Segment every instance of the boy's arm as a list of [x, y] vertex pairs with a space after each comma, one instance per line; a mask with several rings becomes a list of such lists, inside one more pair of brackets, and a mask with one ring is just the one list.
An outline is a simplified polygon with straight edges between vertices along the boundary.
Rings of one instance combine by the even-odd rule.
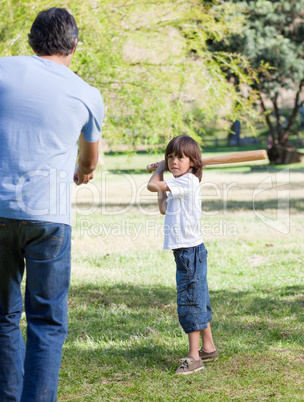
[[166, 214], [167, 202], [166, 203], [167, 197], [167, 193], [162, 191], [159, 191], [158, 194], [158, 202], [159, 210], [162, 215], [164, 215]]
[[167, 185], [165, 181], [163, 179], [163, 174], [166, 168], [166, 166], [165, 161], [161, 161], [163, 162], [160, 162], [157, 168], [152, 176], [149, 181], [147, 187], [149, 191], [154, 192], [158, 192], [158, 203], [159, 209], [161, 214], [165, 214], [167, 205], [166, 201], [167, 197], [166, 191], [170, 191], [170, 189]]
[[159, 162], [157, 167], [154, 173], [151, 177], [148, 183], [147, 187], [149, 191], [153, 192], [157, 192], [162, 191], [162, 192], [169, 191], [171, 191], [170, 190], [166, 183], [163, 179], [163, 174], [166, 169], [165, 159], [164, 161]]

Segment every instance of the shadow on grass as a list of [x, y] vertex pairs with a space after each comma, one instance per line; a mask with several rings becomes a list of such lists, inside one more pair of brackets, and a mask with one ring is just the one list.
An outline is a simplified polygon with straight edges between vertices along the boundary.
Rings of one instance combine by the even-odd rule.
[[[122, 284], [98, 286], [93, 284], [78, 286], [72, 286], [69, 294], [70, 314], [69, 333], [67, 343], [73, 343], [83, 339], [100, 340], [102, 344], [126, 342], [136, 339], [136, 347], [132, 346], [129, 351], [127, 346], [122, 350], [110, 349], [113, 355], [120, 354], [136, 356], [148, 354], [152, 360], [154, 355], [161, 356], [166, 348], [164, 344], [169, 343], [174, 350], [174, 338], [179, 337], [185, 337], [179, 326], [176, 311], [176, 290], [170, 287], [140, 286], [129, 284]], [[304, 295], [302, 286], [286, 286], [280, 288], [251, 290], [247, 291], [230, 291], [224, 290], [210, 291], [211, 302], [214, 314], [212, 325], [214, 336], [223, 347], [236, 353], [242, 353], [245, 347], [249, 350], [266, 350], [280, 342], [284, 342], [304, 347], [303, 325]], [[171, 353], [167, 350], [166, 354]]]
[[196, 401], [231, 400], [231, 394], [238, 400], [262, 400], [274, 395], [292, 396], [290, 400], [300, 399], [303, 374], [303, 312], [304, 300], [303, 289], [300, 285], [268, 289], [268, 288], [237, 292], [222, 290], [210, 292], [214, 313], [213, 332], [216, 344], [220, 351], [220, 359], [207, 367], [203, 374], [191, 377], [172, 375], [177, 367], [178, 359], [187, 354], [187, 336], [181, 332], [176, 316], [175, 291], [172, 287], [160, 286], [138, 286], [130, 284], [98, 285], [92, 283], [79, 286], [72, 286], [70, 293], [70, 318], [69, 333], [64, 349], [60, 379], [60, 400], [74, 401], [79, 400], [179, 400], [187, 395]]
[[[261, 210], [272, 209], [277, 210], [278, 208], [288, 210], [289, 208], [293, 208], [299, 211], [304, 211], [304, 204], [302, 199], [298, 198], [292, 198], [279, 200], [275, 198], [266, 200], [259, 201], [251, 199], [247, 201], [239, 200], [232, 200], [228, 201], [215, 199], [214, 200], [210, 199], [203, 200], [202, 207], [203, 212], [210, 211], [225, 211], [254, 210]], [[138, 208], [140, 207], [143, 211], [147, 210], [149, 211], [156, 208], [156, 202], [142, 202], [140, 201], [134, 204], [126, 202], [126, 203], [121, 202], [117, 203], [107, 203], [107, 208], [121, 208], [122, 210], [133, 207]], [[73, 203], [73, 206], [82, 209], [94, 207], [98, 208], [104, 206], [102, 203], [96, 203], [77, 202], [77, 205]], [[280, 205], [277, 205], [280, 200]]]
[[303, 173], [304, 169], [304, 167], [303, 163], [294, 163], [296, 164], [282, 165], [275, 165], [271, 164], [263, 165], [253, 165], [250, 167], [250, 171], [244, 172], [245, 174], [252, 173], [267, 173], [265, 172], [273, 173], [277, 173], [289, 168], [292, 173]]
[[231, 212], [243, 210], [253, 210], [261, 211], [271, 209], [275, 211], [280, 210], [284, 210], [288, 211], [291, 207], [292, 208], [298, 211], [304, 211], [304, 205], [303, 200], [298, 198], [280, 199], [275, 198], [271, 199], [259, 201], [251, 199], [247, 201], [239, 200], [228, 200], [224, 205], [224, 201], [212, 200], [204, 200], [202, 203], [202, 207], [203, 213], [207, 211], [227, 211]]
[[[178, 359], [186, 355], [188, 346], [187, 336], [183, 333], [179, 325], [176, 312], [175, 291], [172, 287], [141, 286], [121, 284], [98, 286], [93, 284], [72, 287], [70, 293], [69, 333], [64, 348], [61, 376], [61, 381], [72, 385], [80, 379], [85, 384], [95, 384], [102, 381], [102, 386], [120, 386], [145, 383], [150, 384], [154, 381], [160, 381], [159, 375], [171, 376], [177, 368]], [[210, 372], [210, 377], [225, 375], [234, 377], [245, 369], [257, 377], [261, 363], [271, 371], [275, 366], [282, 370], [286, 363], [296, 379], [302, 375], [304, 355], [303, 318], [304, 296], [302, 286], [286, 286], [281, 288], [263, 289], [236, 292], [223, 290], [209, 292], [214, 313], [212, 329], [216, 345], [220, 352], [220, 358], [218, 362], [213, 363]], [[277, 381], [275, 375], [271, 374], [272, 381]], [[166, 389], [166, 385], [162, 381], [160, 386]], [[269, 377], [268, 373], [265, 377], [266, 385]]]

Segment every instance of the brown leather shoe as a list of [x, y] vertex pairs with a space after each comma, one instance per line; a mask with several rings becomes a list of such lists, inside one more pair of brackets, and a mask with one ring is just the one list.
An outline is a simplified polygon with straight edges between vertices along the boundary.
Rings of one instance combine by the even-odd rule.
[[199, 355], [202, 361], [215, 360], [219, 358], [219, 354], [217, 349], [212, 352], [206, 352], [202, 347], [199, 351]]

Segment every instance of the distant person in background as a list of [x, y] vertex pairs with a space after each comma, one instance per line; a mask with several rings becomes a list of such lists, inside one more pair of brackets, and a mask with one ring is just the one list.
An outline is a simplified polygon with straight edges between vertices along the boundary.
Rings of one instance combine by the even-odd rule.
[[[29, 43], [36, 55], [0, 58], [0, 285], [0, 401], [40, 401], [55, 402], [63, 346], [67, 333], [67, 297], [70, 279], [71, 255], [71, 217], [70, 188], [74, 178], [76, 184], [88, 183], [92, 177], [98, 158], [98, 144], [104, 112], [103, 102], [99, 91], [86, 83], [69, 69], [78, 42], [78, 30], [74, 17], [62, 8], [51, 8], [38, 14], [30, 30]], [[25, 309], [27, 324], [27, 341], [25, 346], [19, 325], [23, 307], [23, 302], [20, 286], [26, 266]], [[78, 145], [79, 149], [79, 165], [74, 177]]]
[[302, 134], [304, 131], [304, 107], [302, 103], [300, 108], [299, 109], [300, 115], [301, 117], [300, 130], [301, 131], [297, 132], [297, 138], [296, 145], [300, 147], [304, 146], [303, 145]]
[[304, 107], [302, 104], [301, 107], [300, 106], [299, 111], [301, 116], [301, 120], [300, 129], [302, 131], [304, 131]]
[[240, 145], [240, 144], [241, 124], [239, 120], [235, 120], [232, 124], [230, 128], [230, 131], [228, 137], [228, 145], [231, 146], [236, 146]]

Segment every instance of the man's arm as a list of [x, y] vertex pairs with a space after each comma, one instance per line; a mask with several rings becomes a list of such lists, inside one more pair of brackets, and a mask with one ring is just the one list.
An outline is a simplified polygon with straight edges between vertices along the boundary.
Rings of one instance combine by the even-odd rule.
[[163, 179], [163, 174], [166, 168], [165, 161], [161, 161], [163, 162], [160, 162], [157, 168], [152, 176], [149, 181], [147, 187], [149, 191], [154, 192], [158, 192], [158, 203], [159, 209], [161, 214], [165, 215], [166, 211], [167, 203], [166, 204], [167, 195], [166, 191], [170, 191], [170, 189], [167, 185], [165, 181]]
[[77, 185], [84, 183], [88, 183], [93, 177], [93, 171], [95, 170], [98, 160], [98, 141], [92, 143], [85, 140], [82, 132], [79, 138], [79, 148], [78, 167], [77, 171], [74, 176], [74, 180]]

